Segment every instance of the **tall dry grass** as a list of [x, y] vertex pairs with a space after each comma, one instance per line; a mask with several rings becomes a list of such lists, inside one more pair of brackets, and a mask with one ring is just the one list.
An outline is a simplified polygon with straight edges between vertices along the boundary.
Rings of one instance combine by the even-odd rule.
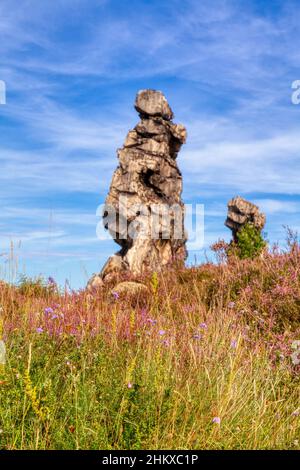
[[173, 267], [159, 276], [149, 274], [140, 279], [148, 286], [149, 294], [141, 298], [122, 296], [112, 293], [113, 284], [92, 296], [86, 291], [74, 292], [67, 289], [61, 293], [52, 279], [47, 281], [23, 279], [19, 286], [2, 283], [0, 287], [0, 305], [2, 309], [3, 335], [7, 350], [7, 361], [0, 373], [0, 448], [5, 449], [300, 449], [300, 404], [299, 369], [292, 345], [295, 340], [300, 340], [300, 248], [295, 241], [284, 254], [275, 249], [256, 260], [223, 259], [222, 243], [214, 247], [220, 260], [218, 265], [208, 263], [196, 268]]

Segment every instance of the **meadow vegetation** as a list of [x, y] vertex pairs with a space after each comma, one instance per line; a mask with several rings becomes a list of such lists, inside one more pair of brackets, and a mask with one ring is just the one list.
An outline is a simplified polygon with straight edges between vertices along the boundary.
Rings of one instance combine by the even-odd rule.
[[197, 267], [184, 268], [174, 265], [162, 274], [146, 274], [139, 279], [148, 286], [149, 294], [142, 297], [122, 296], [113, 291], [113, 283], [93, 295], [84, 290], [76, 292], [67, 287], [62, 292], [51, 278], [46, 281], [23, 278], [18, 285], [0, 283], [1, 329], [6, 348], [6, 364], [0, 367], [0, 449], [300, 449], [300, 372], [295, 341], [300, 339], [300, 248], [298, 242], [290, 239], [288, 249], [283, 252], [276, 247], [256, 258], [241, 259], [232, 252], [229, 257], [222, 241], [213, 246], [219, 263], [207, 263]]

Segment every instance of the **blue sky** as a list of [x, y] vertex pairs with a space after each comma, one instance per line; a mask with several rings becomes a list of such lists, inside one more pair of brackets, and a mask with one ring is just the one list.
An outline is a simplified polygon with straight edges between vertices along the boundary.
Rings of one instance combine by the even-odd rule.
[[[220, 237], [230, 240], [230, 232], [224, 225], [227, 200], [238, 194], [258, 203], [267, 215], [266, 231], [271, 242], [285, 243], [284, 224], [299, 231], [300, 186], [300, 107], [291, 103], [291, 83], [300, 78], [300, 27], [298, 2], [283, 1], [130, 0], [42, 0], [0, 0], [0, 79], [6, 82], [8, 104], [0, 106], [0, 277], [8, 276], [14, 269], [32, 276], [40, 274], [56, 277], [61, 284], [67, 277], [74, 288], [82, 287], [93, 272], [98, 272], [109, 255], [118, 248], [112, 240], [101, 241], [96, 238], [96, 207], [104, 201], [117, 160], [116, 149], [122, 145], [127, 132], [139, 119], [132, 105], [138, 89], [151, 88], [162, 90], [173, 108], [176, 122], [182, 122], [188, 129], [188, 141], [181, 151], [178, 161], [184, 177], [184, 201], [205, 204], [205, 250]], [[190, 261], [204, 259], [204, 250], [190, 253]], [[11, 243], [14, 248], [14, 262], [8, 261]]]

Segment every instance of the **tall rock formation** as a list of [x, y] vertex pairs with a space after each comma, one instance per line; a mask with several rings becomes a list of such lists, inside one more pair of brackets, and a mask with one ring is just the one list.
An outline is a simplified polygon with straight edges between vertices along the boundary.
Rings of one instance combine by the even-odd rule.
[[142, 90], [136, 96], [135, 107], [140, 117], [140, 122], [128, 134], [122, 148], [118, 150], [119, 165], [113, 175], [109, 192], [105, 202], [103, 221], [105, 227], [121, 248], [119, 252], [109, 258], [101, 273], [91, 281], [94, 285], [98, 284], [112, 273], [127, 270], [134, 274], [138, 274], [146, 270], [157, 270], [176, 259], [185, 259], [187, 255], [185, 243], [186, 239], [184, 228], [184, 206], [181, 199], [182, 187], [182, 177], [176, 161], [177, 155], [182, 145], [186, 140], [186, 130], [183, 125], [172, 123], [173, 113], [165, 97], [160, 91], [150, 90]]
[[242, 227], [248, 223], [252, 223], [257, 229], [262, 230], [266, 222], [266, 218], [264, 214], [260, 212], [258, 206], [246, 200], [239, 196], [238, 196], [228, 201], [228, 211], [227, 218], [225, 222], [226, 226], [231, 229], [234, 243], [238, 241], [237, 237], [237, 233], [241, 230]]

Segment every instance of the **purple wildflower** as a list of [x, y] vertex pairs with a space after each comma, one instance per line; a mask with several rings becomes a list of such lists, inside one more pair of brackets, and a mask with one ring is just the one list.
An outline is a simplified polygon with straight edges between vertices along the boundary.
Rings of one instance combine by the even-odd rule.
[[214, 417], [212, 420], [213, 423], [216, 424], [220, 425], [221, 423], [221, 418], [219, 417]]
[[44, 331], [42, 327], [37, 327], [39, 328], [36, 328], [37, 333], [43, 333], [43, 331]]
[[237, 345], [237, 340], [232, 340], [230, 346], [232, 347], [230, 348], [236, 349]]
[[166, 331], [164, 330], [159, 330], [159, 335], [162, 336], [166, 334]]
[[233, 309], [235, 306], [235, 302], [229, 302], [228, 307], [228, 308]]
[[147, 319], [147, 320], [151, 325], [155, 325], [157, 322], [157, 321], [150, 318]]
[[50, 307], [48, 307], [44, 309], [44, 313], [48, 315], [49, 314], [55, 313], [54, 312], [54, 310]]
[[207, 329], [207, 324], [205, 322], [201, 322], [203, 323], [200, 323], [199, 327], [205, 329]]
[[201, 334], [197, 333], [196, 332], [193, 336], [193, 339], [201, 339]]
[[119, 297], [120, 297], [118, 292], [113, 291], [112, 294], [115, 300], [119, 299]]
[[133, 388], [133, 384], [130, 382], [128, 382], [127, 387], [128, 389], [132, 389]]

